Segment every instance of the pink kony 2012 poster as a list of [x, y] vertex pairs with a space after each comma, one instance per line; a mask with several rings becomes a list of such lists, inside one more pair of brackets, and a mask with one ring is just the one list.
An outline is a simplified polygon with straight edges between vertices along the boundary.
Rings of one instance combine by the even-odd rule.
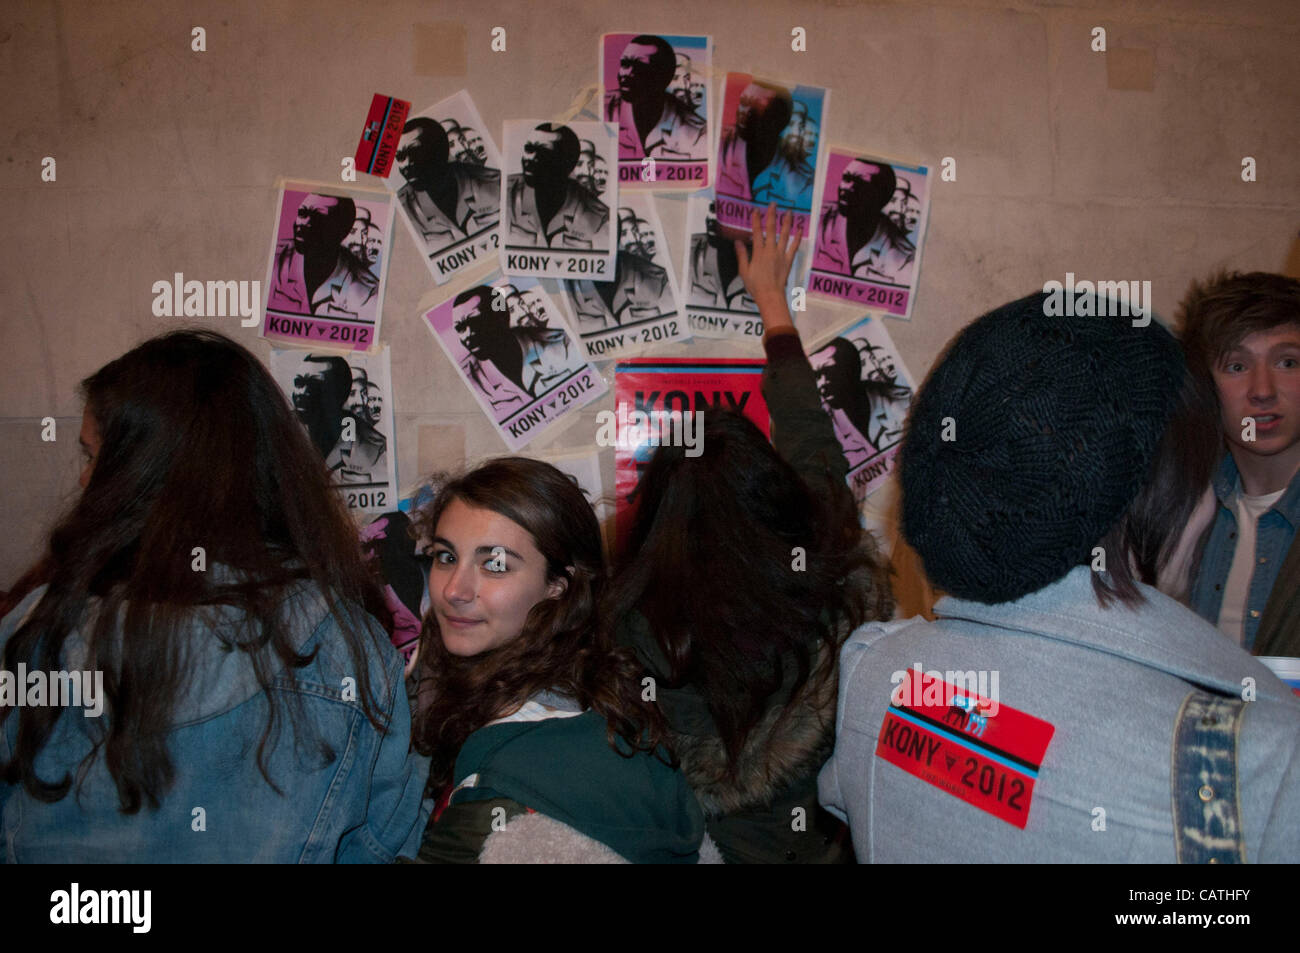
[[710, 88], [712, 48], [711, 37], [622, 32], [602, 35], [600, 46], [603, 120], [618, 124], [618, 183], [625, 190], [691, 191], [712, 186], [711, 153], [714, 111]]
[[802, 85], [789, 86], [743, 73], [727, 73], [723, 96], [721, 126], [717, 149], [716, 214], [725, 234], [742, 239], [751, 231], [752, 212], [765, 210], [770, 203], [794, 215], [794, 229], [809, 237], [816, 223], [815, 184], [830, 90]]
[[930, 176], [926, 167], [901, 164], [835, 147], [830, 151], [808, 287], [811, 294], [844, 301], [901, 318], [910, 318], [919, 276], [921, 251], [928, 218]]
[[377, 348], [391, 238], [393, 211], [391, 198], [384, 192], [289, 181], [281, 187], [276, 202], [277, 218], [268, 263], [262, 336], [278, 343], [345, 351], [368, 351]]
[[915, 386], [885, 327], [883, 319], [868, 315], [838, 330], [829, 332], [807, 348], [823, 407], [830, 416], [834, 430], [849, 467], [847, 481], [859, 505], [884, 482], [894, 468]]
[[575, 412], [608, 390], [604, 380], [584, 356], [581, 345], [562, 314], [536, 278], [505, 277], [496, 272], [424, 313], [424, 321], [487, 417], [512, 451], [522, 448], [564, 416]]

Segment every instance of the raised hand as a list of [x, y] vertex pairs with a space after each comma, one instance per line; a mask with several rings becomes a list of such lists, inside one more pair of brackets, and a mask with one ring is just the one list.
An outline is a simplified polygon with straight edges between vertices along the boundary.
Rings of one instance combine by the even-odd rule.
[[758, 307], [766, 328], [792, 324], [786, 302], [786, 284], [802, 235], [802, 221], [798, 228], [792, 228], [793, 213], [787, 212], [779, 216], [779, 229], [775, 203], [770, 203], [764, 219], [756, 209], [752, 214], [752, 254], [739, 239], [735, 242], [740, 274], [752, 299]]

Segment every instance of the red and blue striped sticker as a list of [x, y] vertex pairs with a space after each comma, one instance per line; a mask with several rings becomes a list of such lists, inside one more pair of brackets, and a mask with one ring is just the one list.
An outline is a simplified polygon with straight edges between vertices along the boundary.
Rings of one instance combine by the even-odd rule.
[[1055, 730], [1052, 724], [977, 694], [969, 693], [932, 674], [909, 670], [884, 718], [875, 754], [880, 758], [968, 803], [1022, 829], [1026, 827], [1041, 762]]

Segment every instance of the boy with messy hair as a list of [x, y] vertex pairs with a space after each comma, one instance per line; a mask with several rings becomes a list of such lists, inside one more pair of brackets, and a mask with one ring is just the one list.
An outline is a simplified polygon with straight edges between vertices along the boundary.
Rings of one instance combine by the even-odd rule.
[[1257, 273], [1222, 273], [1204, 282], [1194, 282], [1179, 310], [1178, 323], [1188, 364], [1201, 382], [1215, 394], [1225, 451], [1212, 479], [1214, 502], [1212, 521], [1193, 560], [1189, 601], [1191, 608], [1253, 654], [1267, 656], [1300, 656], [1300, 546], [1293, 545], [1300, 522], [1300, 314], [1300, 281], [1277, 274]]

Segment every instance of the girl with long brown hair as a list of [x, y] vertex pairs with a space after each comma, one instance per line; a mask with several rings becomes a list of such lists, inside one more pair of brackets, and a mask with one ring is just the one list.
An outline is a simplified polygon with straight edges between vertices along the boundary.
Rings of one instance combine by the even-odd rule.
[[81, 441], [87, 457], [81, 495], [52, 532], [38, 587], [0, 623], [3, 676], [25, 671], [80, 686], [81, 692], [13, 697], [0, 689], [0, 842], [3, 860], [49, 862], [386, 862], [416, 846], [427, 809], [421, 804], [425, 761], [409, 752], [409, 714], [400, 661], [381, 625], [383, 601], [364, 564], [351, 522], [318, 454], [271, 376], [253, 355], [226, 337], [208, 331], [177, 331], [148, 341], [87, 377]]
[[419, 702], [413, 728], [415, 747], [432, 758], [428, 793], [439, 798], [438, 812], [426, 832], [419, 859], [431, 862], [513, 860], [695, 862], [704, 826], [692, 792], [658, 746], [663, 730], [655, 708], [641, 699], [643, 671], [628, 651], [614, 648], [598, 624], [596, 609], [603, 593], [605, 570], [598, 521], [577, 485], [550, 464], [525, 458], [500, 458], [438, 486], [434, 502], [414, 522], [434, 561], [429, 578], [430, 611], [426, 614], [416, 669]]

